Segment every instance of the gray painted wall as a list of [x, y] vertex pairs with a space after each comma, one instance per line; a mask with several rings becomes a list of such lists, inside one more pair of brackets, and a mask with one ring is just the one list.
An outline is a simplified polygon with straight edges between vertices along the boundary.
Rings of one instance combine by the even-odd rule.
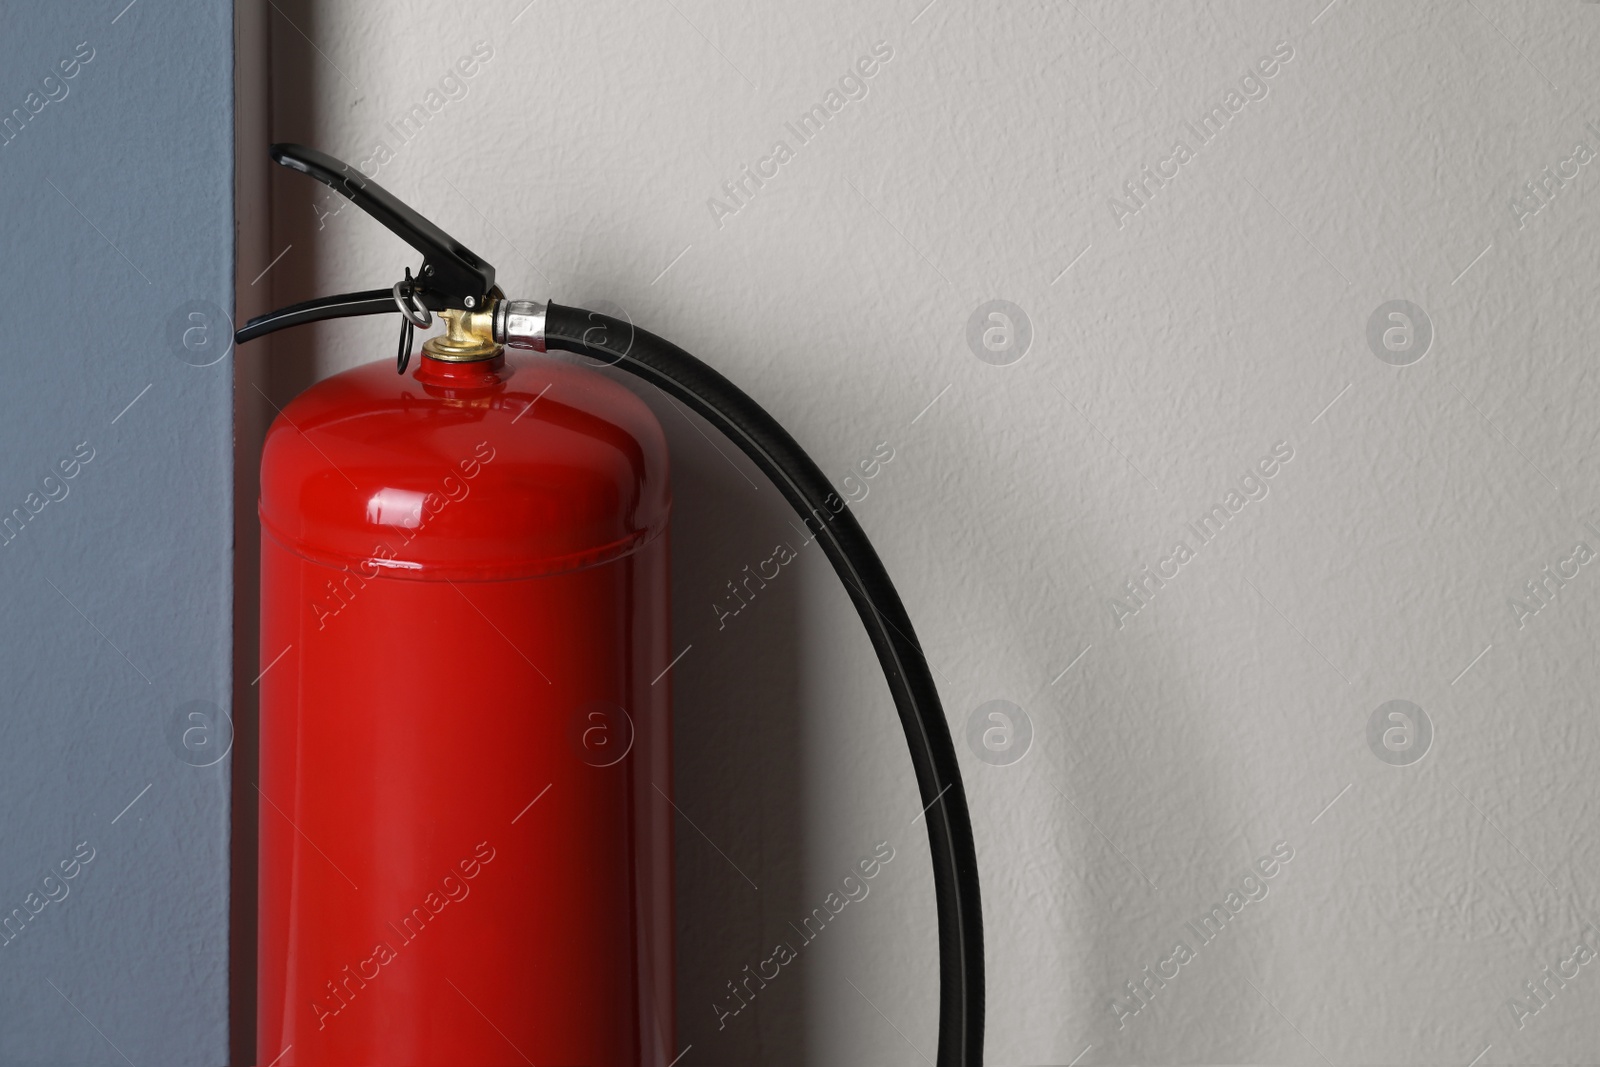
[[[220, 1064], [228, 1058], [228, 842], [230, 772], [217, 710], [230, 704], [232, 643], [232, 370], [224, 311], [233, 305], [233, 18], [230, 5], [188, 0], [29, 6], [25, 14], [8, 11], [0, 41], [0, 116], [12, 118], [0, 139], [0, 317], [7, 340], [0, 408], [0, 517], [13, 516], [0, 553], [0, 918], [13, 918], [0, 951], [0, 1064]], [[187, 349], [174, 341], [189, 326], [203, 327]]]

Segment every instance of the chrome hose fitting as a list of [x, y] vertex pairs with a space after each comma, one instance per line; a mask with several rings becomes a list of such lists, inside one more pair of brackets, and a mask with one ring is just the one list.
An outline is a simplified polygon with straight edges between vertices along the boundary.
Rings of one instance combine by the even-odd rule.
[[546, 303], [523, 300], [501, 300], [496, 303], [493, 314], [492, 333], [494, 340], [509, 347], [546, 352], [545, 338]]

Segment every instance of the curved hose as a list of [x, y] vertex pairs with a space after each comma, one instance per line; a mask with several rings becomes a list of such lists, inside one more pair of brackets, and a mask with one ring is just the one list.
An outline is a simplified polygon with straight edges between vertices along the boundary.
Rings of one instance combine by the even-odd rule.
[[239, 345], [284, 328], [332, 318], [360, 316], [396, 311], [395, 297], [391, 289], [377, 289], [310, 300], [255, 317], [236, 332], [234, 340]]
[[843, 581], [870, 636], [891, 691], [907, 739], [926, 816], [935, 881], [940, 951], [940, 1014], [937, 1067], [981, 1067], [985, 997], [980, 890], [971, 825], [957, 759], [938, 693], [904, 607], [878, 556], [847, 505], [809, 456], [764, 409], [715, 370], [663, 339], [606, 315], [549, 304], [545, 326], [545, 347], [596, 357], [639, 377], [686, 404], [721, 431], [761, 468], [805, 521]]

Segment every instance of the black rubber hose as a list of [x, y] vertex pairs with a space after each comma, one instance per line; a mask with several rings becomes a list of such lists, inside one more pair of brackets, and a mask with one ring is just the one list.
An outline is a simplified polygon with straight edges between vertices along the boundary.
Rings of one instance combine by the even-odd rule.
[[606, 315], [549, 304], [545, 327], [546, 347], [595, 357], [639, 377], [686, 404], [721, 431], [761, 468], [805, 521], [843, 581], [870, 636], [891, 691], [907, 740], [926, 816], [935, 882], [940, 953], [940, 1014], [937, 1067], [981, 1067], [985, 994], [980, 888], [971, 823], [959, 767], [939, 696], [910, 620], [881, 561], [847, 505], [817, 466], [774, 418], [718, 372], [664, 339]]
[[332, 318], [359, 316], [396, 311], [395, 298], [391, 289], [377, 289], [310, 300], [255, 317], [235, 333], [235, 344], [241, 344], [284, 328]]

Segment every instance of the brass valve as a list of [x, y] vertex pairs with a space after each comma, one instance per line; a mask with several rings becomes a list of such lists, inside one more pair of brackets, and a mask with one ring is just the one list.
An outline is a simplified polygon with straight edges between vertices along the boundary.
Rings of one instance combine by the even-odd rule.
[[470, 362], [493, 358], [502, 352], [502, 348], [493, 338], [492, 325], [495, 305], [499, 299], [497, 294], [483, 302], [483, 307], [473, 310], [446, 308], [437, 313], [446, 325], [446, 334], [429, 338], [423, 343], [423, 351], [431, 358], [451, 362]]

